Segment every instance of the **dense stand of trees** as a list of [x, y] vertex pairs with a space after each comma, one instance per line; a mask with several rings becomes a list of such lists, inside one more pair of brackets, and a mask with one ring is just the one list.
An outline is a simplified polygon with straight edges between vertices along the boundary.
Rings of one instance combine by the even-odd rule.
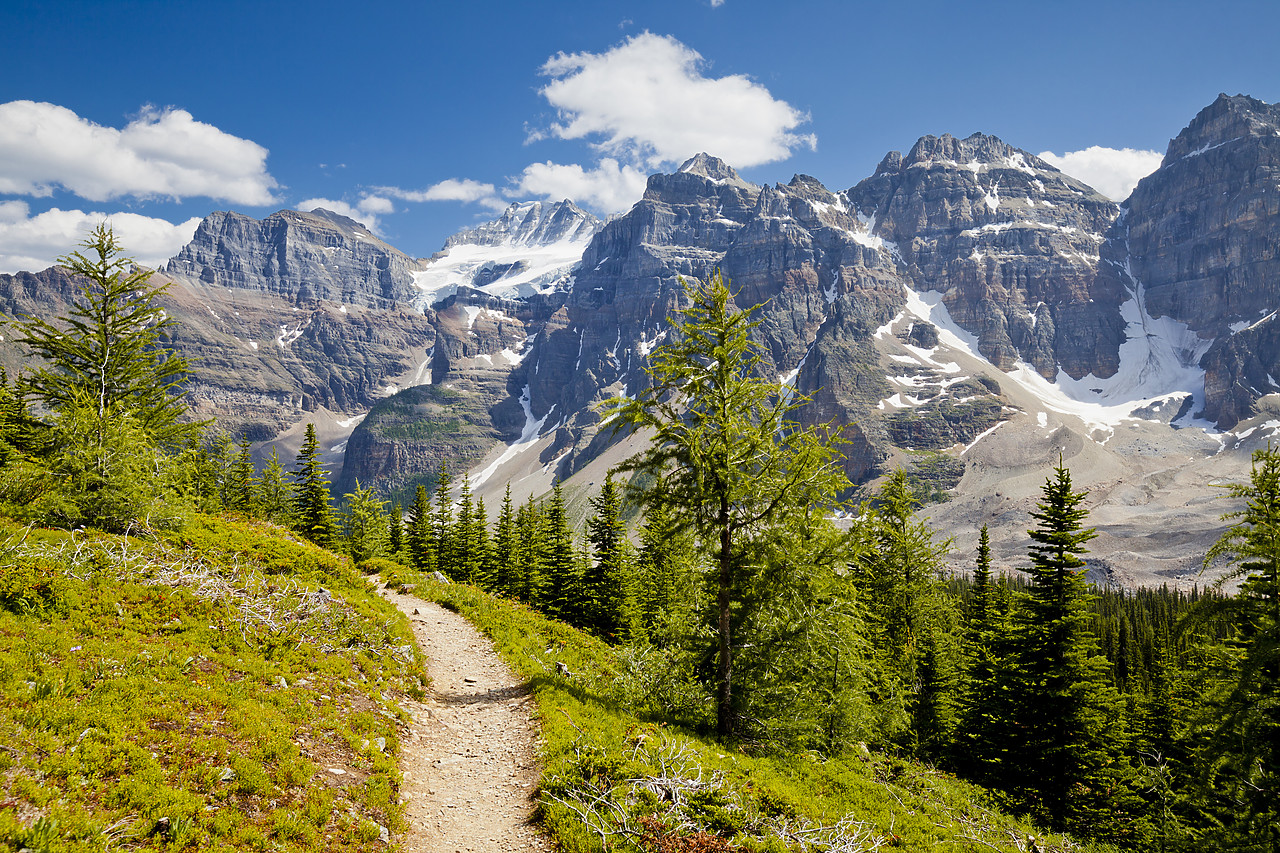
[[[1280, 449], [1256, 453], [1251, 480], [1232, 489], [1244, 505], [1205, 562], [1227, 566], [1223, 584], [1206, 591], [1092, 589], [1083, 580], [1089, 529], [1084, 499], [1061, 462], [1049, 474], [1030, 522], [1028, 559], [1016, 576], [994, 574], [987, 528], [974, 532], [972, 577], [947, 575], [942, 558], [954, 545], [917, 519], [918, 499], [904, 473], [892, 473], [869, 501], [845, 506], [831, 435], [798, 427], [791, 414], [802, 399], [756, 376], [751, 311], [738, 311], [720, 279], [689, 287], [690, 308], [653, 360], [652, 390], [614, 408], [617, 426], [652, 428], [655, 444], [627, 465], [646, 486], [626, 489], [610, 476], [591, 499], [583, 537], [573, 533], [559, 482], [545, 499], [516, 505], [508, 490], [493, 520], [466, 480], [441, 469], [434, 496], [420, 486], [410, 507], [391, 507], [360, 484], [335, 507], [311, 427], [291, 472], [274, 455], [257, 471], [247, 442], [206, 437], [180, 419], [183, 364], [164, 348], [165, 320], [152, 308], [155, 292], [124, 258], [108, 229], [99, 229], [68, 263], [90, 281], [83, 301], [61, 325], [20, 319], [19, 335], [49, 366], [13, 383], [0, 372], [0, 510], [36, 522], [121, 529], [172, 522], [185, 508], [238, 513], [274, 521], [361, 561], [384, 557], [519, 600], [634, 651], [646, 678], [642, 712], [759, 745], [840, 752], [861, 743], [937, 763], [995, 790], [1007, 805], [1048, 825], [1137, 850], [1280, 850]], [[628, 500], [644, 512], [638, 530], [623, 523]], [[850, 520], [844, 530], [831, 523], [838, 510]]]

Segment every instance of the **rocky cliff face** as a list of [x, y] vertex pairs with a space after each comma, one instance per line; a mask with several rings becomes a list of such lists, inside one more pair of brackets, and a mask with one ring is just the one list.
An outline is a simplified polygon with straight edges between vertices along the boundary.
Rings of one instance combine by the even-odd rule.
[[412, 275], [425, 265], [382, 242], [358, 222], [320, 208], [310, 213], [284, 209], [260, 221], [237, 213], [215, 212], [203, 220], [191, 242], [166, 265], [165, 272], [211, 286], [271, 293], [299, 306], [324, 301], [370, 308], [386, 308], [411, 301], [416, 293]]
[[874, 234], [897, 245], [905, 275], [916, 289], [940, 291], [953, 319], [978, 337], [980, 353], [1004, 371], [1013, 368], [1019, 359], [1032, 365], [1043, 377], [1053, 380], [1060, 367], [1076, 379], [1088, 373], [1106, 377], [1116, 372], [1118, 346], [1126, 338], [1118, 310], [1125, 291], [1097, 278], [1100, 247], [1119, 207], [1090, 188], [1035, 157], [988, 135], [976, 134], [965, 139], [925, 136], [904, 156], [891, 151], [873, 174], [847, 194]]
[[1269, 325], [1280, 302], [1280, 117], [1280, 108], [1248, 97], [1221, 95], [1172, 140], [1159, 170], [1140, 182], [1128, 201], [1125, 221], [1128, 261], [1135, 281], [1144, 287], [1147, 309], [1154, 316], [1172, 316], [1214, 343], [1201, 361], [1205, 371], [1205, 416], [1227, 428], [1250, 414], [1258, 398], [1278, 391], [1272, 376], [1280, 376], [1280, 349]]

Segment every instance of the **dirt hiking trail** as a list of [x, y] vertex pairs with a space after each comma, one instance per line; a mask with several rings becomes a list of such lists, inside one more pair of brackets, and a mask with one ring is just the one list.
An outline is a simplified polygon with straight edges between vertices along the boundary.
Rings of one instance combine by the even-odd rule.
[[535, 749], [538, 728], [532, 717], [534, 704], [526, 686], [498, 657], [491, 642], [463, 617], [433, 603], [383, 588], [382, 594], [408, 616], [433, 683], [424, 703], [402, 702], [414, 719], [402, 741], [402, 798], [406, 799], [407, 832], [395, 839], [406, 853], [550, 853], [553, 847], [529, 820], [535, 805], [532, 797], [540, 775]]

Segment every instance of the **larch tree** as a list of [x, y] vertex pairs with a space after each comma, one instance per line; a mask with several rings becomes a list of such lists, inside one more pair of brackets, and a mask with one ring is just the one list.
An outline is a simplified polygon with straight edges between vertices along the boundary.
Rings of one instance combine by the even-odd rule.
[[639, 490], [640, 502], [649, 508], [661, 507], [678, 527], [693, 531], [714, 568], [711, 583], [715, 592], [714, 629], [717, 640], [715, 686], [718, 736], [729, 739], [737, 727], [734, 696], [734, 657], [745, 638], [734, 637], [734, 617], [751, 593], [750, 577], [759, 571], [760, 543], [777, 537], [792, 519], [830, 513], [838, 504], [837, 495], [848, 486], [826, 427], [801, 428], [794, 415], [806, 399], [763, 374], [760, 346], [750, 336], [759, 322], [753, 318], [758, 307], [738, 311], [728, 284], [718, 272], [707, 281], [685, 282], [686, 308], [672, 322], [672, 339], [652, 352], [647, 371], [651, 387], [613, 403], [606, 413], [617, 429], [650, 430], [653, 438], [647, 449], [624, 464], [623, 469], [644, 472], [650, 484]]
[[83, 282], [80, 295], [67, 316], [53, 322], [27, 315], [18, 322], [18, 341], [47, 363], [24, 378], [25, 386], [54, 411], [72, 406], [89, 407], [102, 419], [117, 413], [127, 414], [156, 445], [174, 448], [194, 439], [202, 425], [183, 421], [187, 409], [182, 393], [189, 369], [188, 361], [166, 345], [166, 334], [174, 325], [157, 302], [167, 289], [150, 284], [150, 273], [125, 255], [110, 226], [102, 223], [84, 240], [84, 249], [58, 259], [60, 264]]

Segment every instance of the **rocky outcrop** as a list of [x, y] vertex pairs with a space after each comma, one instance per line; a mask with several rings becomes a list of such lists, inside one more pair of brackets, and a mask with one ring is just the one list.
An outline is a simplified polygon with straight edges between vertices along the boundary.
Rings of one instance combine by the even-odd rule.
[[325, 301], [370, 308], [386, 308], [411, 301], [416, 294], [413, 273], [422, 269], [425, 263], [411, 258], [380, 240], [360, 223], [326, 210], [318, 209], [309, 213], [285, 209], [259, 221], [238, 213], [218, 212], [204, 218], [191, 242], [166, 265], [165, 272], [210, 286], [267, 292], [300, 306]]

